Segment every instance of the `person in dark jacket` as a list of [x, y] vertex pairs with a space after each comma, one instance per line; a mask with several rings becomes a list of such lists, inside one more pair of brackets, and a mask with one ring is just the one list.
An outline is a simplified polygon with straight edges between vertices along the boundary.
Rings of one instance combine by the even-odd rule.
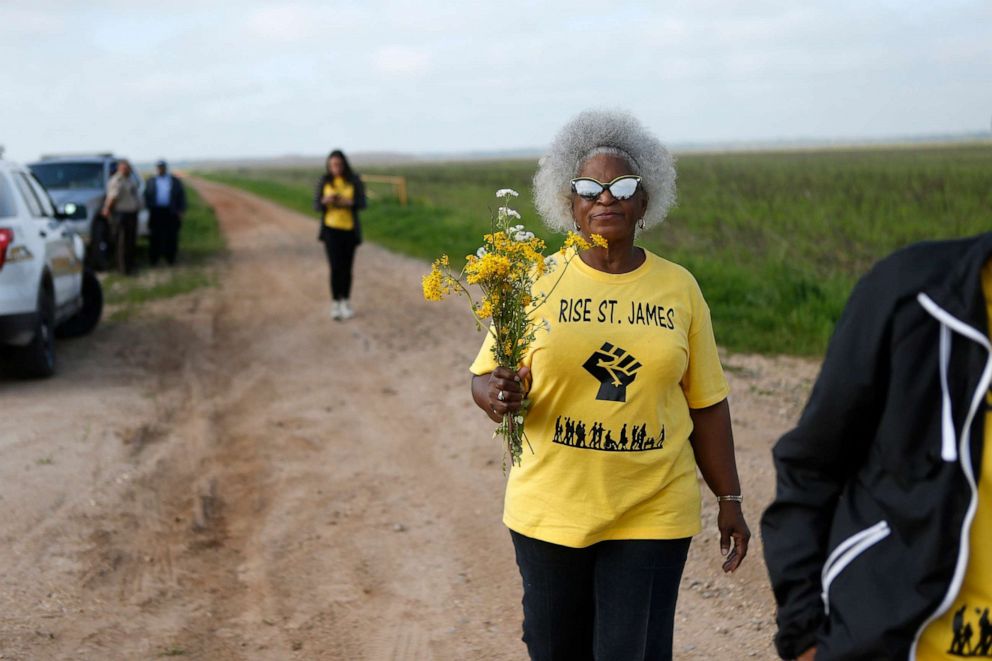
[[320, 178], [315, 189], [313, 203], [314, 209], [320, 213], [321, 223], [318, 237], [324, 244], [330, 270], [330, 284], [332, 300], [331, 317], [336, 320], [346, 320], [355, 316], [350, 301], [355, 250], [362, 240], [359, 211], [367, 206], [364, 187], [360, 178], [352, 169], [344, 153], [340, 150], [333, 150], [326, 160], [326, 173]]
[[169, 172], [166, 161], [160, 159], [156, 165], [157, 175], [147, 178], [144, 195], [146, 207], [149, 211], [149, 261], [153, 267], [161, 256], [171, 265], [175, 263], [178, 250], [178, 241], [181, 225], [182, 217], [186, 210], [186, 198], [184, 189], [180, 180]]
[[[764, 552], [778, 607], [776, 646], [783, 659], [938, 659], [959, 657], [968, 631], [990, 630], [987, 610], [992, 607], [992, 426], [988, 421], [992, 358], [989, 328], [992, 303], [992, 232], [970, 238], [912, 245], [879, 262], [855, 287], [830, 343], [822, 368], [797, 427], [779, 440], [773, 452], [777, 475], [777, 496], [762, 518]], [[982, 650], [980, 637], [968, 650]]]

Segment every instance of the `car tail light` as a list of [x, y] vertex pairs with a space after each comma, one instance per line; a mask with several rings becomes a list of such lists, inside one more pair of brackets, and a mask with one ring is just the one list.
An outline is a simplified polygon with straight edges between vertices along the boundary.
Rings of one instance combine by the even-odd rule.
[[1, 271], [6, 261], [7, 254], [7, 250], [10, 244], [13, 243], [14, 237], [13, 229], [0, 228], [0, 269]]

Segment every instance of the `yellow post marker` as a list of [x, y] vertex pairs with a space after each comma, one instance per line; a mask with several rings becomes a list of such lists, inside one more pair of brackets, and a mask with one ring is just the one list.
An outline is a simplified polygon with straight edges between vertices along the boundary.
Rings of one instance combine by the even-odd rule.
[[378, 175], [362, 175], [361, 177], [364, 182], [377, 183], [384, 183], [391, 184], [401, 205], [406, 206], [408, 200], [406, 179], [402, 176]]

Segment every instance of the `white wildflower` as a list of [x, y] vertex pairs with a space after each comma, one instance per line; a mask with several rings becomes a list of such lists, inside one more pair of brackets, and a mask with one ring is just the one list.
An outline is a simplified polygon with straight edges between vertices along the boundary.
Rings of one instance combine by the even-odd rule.
[[476, 256], [480, 259], [482, 259], [488, 252], [484, 245], [476, 251]]
[[511, 218], [520, 219], [521, 217], [519, 213], [515, 210], [508, 207], [504, 206], [500, 207], [498, 211], [500, 218]]
[[547, 269], [552, 270], [556, 269], [558, 265], [558, 260], [556, 259], [554, 254], [546, 256], [544, 262]]
[[505, 189], [501, 189], [496, 192], [496, 198], [510, 197], [508, 196], [519, 197], [519, 193], [512, 189], [507, 188]]
[[530, 240], [534, 238], [535, 236], [533, 232], [525, 231], [518, 231], [513, 234], [513, 239], [518, 242], [525, 242]]
[[523, 416], [519, 415], [514, 418], [514, 419], [517, 424], [523, 424], [524, 420]]

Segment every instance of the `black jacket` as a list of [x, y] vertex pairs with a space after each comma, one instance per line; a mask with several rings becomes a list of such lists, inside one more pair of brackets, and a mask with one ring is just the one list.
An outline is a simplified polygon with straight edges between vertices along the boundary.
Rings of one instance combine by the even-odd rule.
[[[362, 234], [359, 216], [359, 211], [366, 208], [366, 196], [364, 184], [356, 173], [350, 181], [354, 188], [354, 203], [351, 209], [353, 214], [356, 245], [362, 243]], [[318, 181], [314, 191], [313, 202], [313, 207], [320, 215], [318, 239], [325, 242], [330, 235], [330, 230], [324, 223], [324, 216], [328, 207], [321, 202], [324, 186], [332, 180], [331, 174], [324, 174]]]
[[[186, 198], [184, 189], [180, 180], [176, 176], [169, 174], [172, 184], [170, 190], [169, 211], [174, 214], [183, 214], [186, 210]], [[146, 181], [145, 189], [144, 193], [145, 207], [150, 210], [159, 208], [157, 203], [156, 192], [156, 176], [150, 176]]]
[[958, 591], [964, 571], [982, 453], [986, 395], [992, 375], [986, 306], [979, 271], [992, 254], [992, 232], [966, 239], [918, 244], [901, 250], [877, 264], [856, 286], [833, 335], [820, 373], [797, 427], [779, 440], [773, 452], [777, 473], [777, 495], [761, 521], [764, 552], [778, 606], [776, 647], [783, 658], [791, 658], [816, 644], [818, 661], [912, 658], [922, 627], [949, 608]]

